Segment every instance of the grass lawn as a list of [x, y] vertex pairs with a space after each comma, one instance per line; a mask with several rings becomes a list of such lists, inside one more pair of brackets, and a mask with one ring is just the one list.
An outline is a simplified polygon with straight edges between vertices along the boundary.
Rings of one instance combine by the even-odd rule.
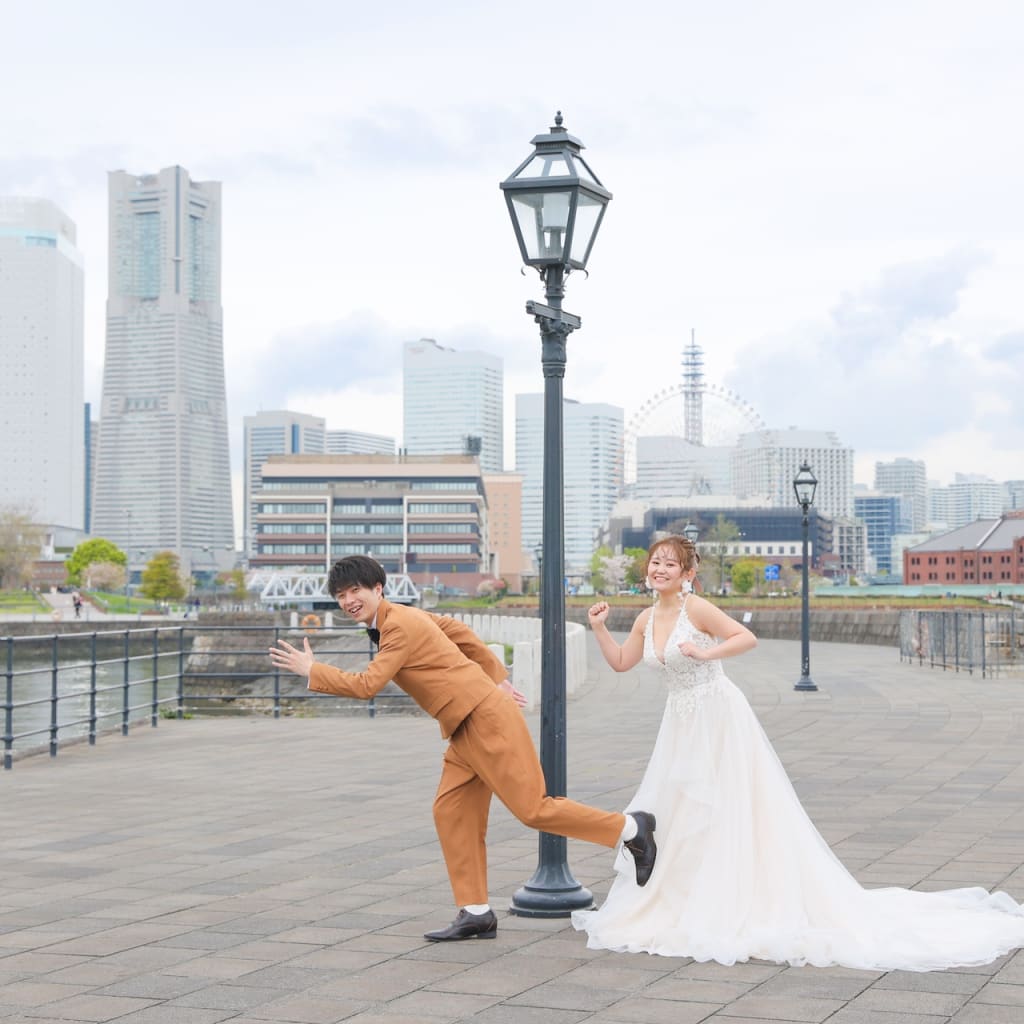
[[0, 590], [0, 614], [21, 614], [46, 613], [50, 611], [50, 607], [46, 604], [33, 592], [22, 590]]

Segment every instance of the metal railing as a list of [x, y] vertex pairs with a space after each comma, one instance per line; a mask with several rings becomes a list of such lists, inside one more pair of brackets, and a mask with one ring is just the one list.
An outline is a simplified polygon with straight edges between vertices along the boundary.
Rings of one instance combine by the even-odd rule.
[[35, 636], [0, 637], [3, 658], [2, 681], [3, 768], [10, 769], [16, 756], [48, 750], [55, 757], [62, 742], [96, 742], [97, 735], [118, 730], [126, 736], [131, 726], [148, 722], [155, 728], [161, 717], [183, 718], [193, 714], [243, 713], [262, 710], [276, 718], [303, 702], [318, 702], [320, 712], [341, 713], [357, 710], [374, 718], [378, 711], [405, 710], [415, 705], [404, 693], [380, 694], [368, 701], [349, 700], [307, 690], [302, 679], [271, 666], [267, 649], [281, 638], [300, 646], [302, 636], [309, 634], [318, 658], [359, 672], [375, 652], [364, 631], [354, 626], [304, 631], [282, 626], [208, 626], [194, 624]]
[[947, 670], [979, 672], [983, 679], [1008, 674], [1024, 673], [1024, 613], [1013, 609], [1003, 610], [903, 610], [900, 615], [900, 661], [914, 661]]

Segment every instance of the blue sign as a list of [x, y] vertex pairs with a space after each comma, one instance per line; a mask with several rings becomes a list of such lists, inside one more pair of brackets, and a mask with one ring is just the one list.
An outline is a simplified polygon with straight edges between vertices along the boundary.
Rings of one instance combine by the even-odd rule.
[[766, 581], [775, 580], [780, 579], [780, 574], [781, 566], [778, 564], [767, 564], [764, 568], [764, 577]]

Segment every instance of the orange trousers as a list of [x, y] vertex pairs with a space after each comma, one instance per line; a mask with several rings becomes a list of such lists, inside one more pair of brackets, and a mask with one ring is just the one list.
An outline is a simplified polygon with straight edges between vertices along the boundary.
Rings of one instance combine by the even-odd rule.
[[544, 776], [523, 713], [509, 696], [497, 690], [474, 709], [453, 734], [443, 760], [442, 773], [432, 812], [457, 906], [488, 903], [486, 833], [491, 797], [494, 793], [523, 824], [543, 832], [584, 840], [613, 848], [618, 842], [625, 822], [623, 813], [602, 811], [565, 798], [547, 796]]

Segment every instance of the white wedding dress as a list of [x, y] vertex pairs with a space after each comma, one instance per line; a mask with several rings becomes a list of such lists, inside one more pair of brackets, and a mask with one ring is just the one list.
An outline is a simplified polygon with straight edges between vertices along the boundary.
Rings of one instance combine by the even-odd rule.
[[1005, 893], [969, 888], [930, 893], [898, 888], [863, 889], [834, 855], [807, 816], [775, 752], [744, 696], [724, 673], [721, 660], [697, 661], [681, 655], [677, 644], [687, 640], [707, 649], [716, 642], [691, 624], [684, 605], [666, 646], [664, 664], [656, 657], [652, 636], [654, 614], [649, 616], [644, 639], [644, 661], [663, 670], [668, 684], [667, 702], [652, 756], [630, 808], [650, 811], [657, 817], [658, 858], [647, 886], [637, 887], [632, 856], [618, 848], [613, 885], [601, 909], [573, 913], [573, 926], [588, 933], [589, 948], [656, 954], [729, 964], [754, 958], [800, 965], [838, 965], [857, 969], [924, 971], [987, 963], [1024, 943], [1024, 909]]

